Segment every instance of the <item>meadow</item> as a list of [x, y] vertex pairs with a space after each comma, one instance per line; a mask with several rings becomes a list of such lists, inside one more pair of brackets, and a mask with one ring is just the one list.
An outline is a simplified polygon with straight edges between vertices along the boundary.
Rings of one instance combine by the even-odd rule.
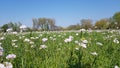
[[[0, 33], [0, 64], [0, 68], [2, 68], [1, 66], [8, 66], [8, 68], [118, 68], [120, 65], [120, 43], [119, 45], [120, 37], [120, 33], [119, 31], [115, 31], [112, 30], [108, 31], [89, 31], [63, 32], [40, 32], [19, 33], [15, 34], [4, 33]], [[7, 55], [11, 55], [12, 53], [12, 57]]]

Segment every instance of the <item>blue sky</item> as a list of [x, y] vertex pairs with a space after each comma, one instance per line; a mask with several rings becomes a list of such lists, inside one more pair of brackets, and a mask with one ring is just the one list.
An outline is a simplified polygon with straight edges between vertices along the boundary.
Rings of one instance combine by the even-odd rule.
[[0, 0], [0, 26], [2, 26], [4, 24], [8, 23], [12, 21], [13, 22], [20, 22], [24, 25], [26, 25], [30, 27], [32, 27], [32, 19], [35, 18], [40, 18], [44, 17], [48, 18], [52, 18], [56, 20], [56, 25], [65, 27], [69, 25], [75, 24], [80, 22], [81, 19], [92, 19], [93, 21], [94, 22], [103, 18], [108, 18], [113, 16], [114, 14], [115, 13], [120, 11], [120, 0]]

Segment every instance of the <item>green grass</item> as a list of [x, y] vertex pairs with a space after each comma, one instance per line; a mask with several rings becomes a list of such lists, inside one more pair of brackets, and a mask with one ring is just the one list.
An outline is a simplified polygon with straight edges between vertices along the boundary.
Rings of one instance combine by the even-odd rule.
[[[120, 36], [119, 32], [113, 32], [107, 31], [105, 32], [82, 32], [84, 33], [78, 32], [52, 32], [36, 33], [32, 32], [32, 33], [12, 35], [14, 34], [5, 34], [7, 35], [0, 34], [0, 37], [4, 37], [6, 39], [0, 41], [3, 44], [1, 45], [4, 49], [4, 54], [1, 58], [5, 59], [2, 61], [9, 61], [13, 64], [13, 68], [114, 68], [115, 65], [120, 66], [120, 44], [114, 43], [113, 41], [116, 37], [119, 42], [120, 40]], [[83, 48], [83, 47], [75, 43], [75, 41], [77, 41], [81, 44], [82, 40], [86, 40], [88, 41], [87, 46], [87, 48]], [[16, 54], [16, 58], [13, 60], [6, 60], [5, 58], [8, 54], [12, 54], [10, 53]], [[64, 42], [65, 38], [68, 38], [69, 36], [73, 36], [73, 38], [71, 42], [66, 43]], [[12, 44], [12, 40], [16, 40], [18, 41], [14, 42], [18, 47], [14, 47]], [[44, 49], [40, 49], [40, 45], [44, 45], [43, 44], [47, 46], [48, 47]], [[24, 41], [26, 38], [35, 43], [31, 44], [29, 43], [31, 42], [26, 42]], [[42, 41], [43, 37], [49, 39], [45, 42]], [[95, 44], [98, 42], [99, 42], [103, 44], [102, 46]], [[94, 55], [90, 54], [95, 51], [98, 55]], [[76, 48], [79, 48], [79, 50], [74, 49]], [[78, 35], [75, 34], [78, 33]], [[30, 47], [33, 46], [35, 47]], [[32, 39], [33, 38], [35, 39]]]

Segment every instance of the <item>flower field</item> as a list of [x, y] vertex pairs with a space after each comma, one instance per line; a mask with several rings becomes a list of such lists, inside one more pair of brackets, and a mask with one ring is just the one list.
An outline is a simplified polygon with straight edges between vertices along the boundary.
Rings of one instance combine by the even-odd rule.
[[68, 32], [37, 32], [39, 33], [34, 32], [26, 33], [19, 33], [15, 34], [3, 33], [0, 34], [0, 68], [118, 68], [120, 65], [120, 32], [118, 31], [114, 31], [110, 30], [112, 31], [86, 31]]

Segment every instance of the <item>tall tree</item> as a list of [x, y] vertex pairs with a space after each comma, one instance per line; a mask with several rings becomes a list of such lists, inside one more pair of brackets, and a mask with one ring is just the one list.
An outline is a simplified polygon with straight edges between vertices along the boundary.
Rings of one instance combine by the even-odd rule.
[[6, 32], [6, 31], [8, 28], [12, 28], [14, 32], [15, 31], [19, 31], [19, 29], [20, 23], [16, 23], [10, 22], [7, 24], [5, 24], [1, 27], [4, 32]]
[[54, 19], [50, 19], [49, 17], [48, 22], [48, 23], [50, 27], [49, 26], [50, 30], [53, 30], [55, 25], [55, 20]]
[[38, 20], [34, 18], [33, 20], [32, 18], [33, 24], [33, 30], [37, 30], [39, 28], [39, 24]]
[[120, 28], [120, 12], [116, 12], [113, 16], [114, 23], [117, 25], [115, 26]]
[[95, 23], [95, 25], [97, 28], [98, 29], [107, 29], [109, 26], [109, 19], [102, 19], [98, 21]]
[[81, 22], [81, 27], [87, 29], [92, 28], [93, 27], [92, 20], [88, 19], [82, 19]]
[[33, 19], [33, 28], [37, 28], [35, 29], [41, 28], [41, 30], [54, 30], [55, 22], [55, 20], [50, 18], [39, 18], [37, 19]]

